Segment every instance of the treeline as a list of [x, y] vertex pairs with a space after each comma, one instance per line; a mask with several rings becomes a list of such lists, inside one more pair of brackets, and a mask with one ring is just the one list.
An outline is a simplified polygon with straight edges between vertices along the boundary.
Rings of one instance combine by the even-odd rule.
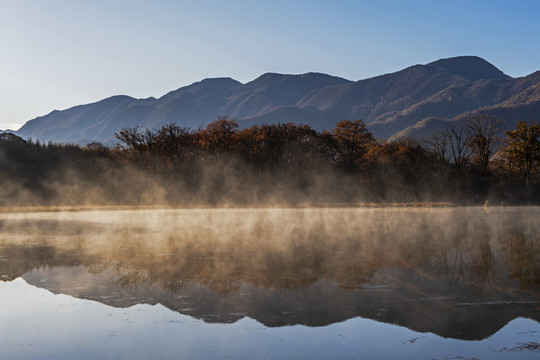
[[0, 134], [0, 160], [2, 205], [25, 204], [160, 204], [183, 205], [222, 204], [304, 204], [380, 202], [446, 201], [468, 204], [503, 201], [509, 204], [539, 202], [540, 124], [519, 122], [516, 128], [502, 135], [501, 122], [489, 115], [470, 118], [464, 125], [439, 131], [424, 143], [411, 140], [376, 141], [362, 120], [343, 120], [329, 131], [317, 132], [308, 126], [289, 123], [256, 125], [242, 130], [233, 119], [222, 117], [204, 127], [193, 130], [170, 123], [158, 129], [127, 128], [115, 134], [118, 144], [112, 148], [93, 142], [84, 147], [27, 141], [8, 133]]

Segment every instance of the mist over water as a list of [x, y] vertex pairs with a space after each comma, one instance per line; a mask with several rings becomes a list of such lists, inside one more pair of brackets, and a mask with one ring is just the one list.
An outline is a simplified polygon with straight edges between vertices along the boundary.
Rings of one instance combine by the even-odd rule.
[[129, 308], [138, 304], [160, 304], [174, 312], [213, 324], [223, 323], [232, 324], [251, 318], [267, 327], [294, 325], [325, 327], [359, 317], [402, 326], [421, 333], [428, 332], [447, 338], [477, 340], [489, 338], [517, 318], [530, 318], [540, 322], [540, 207], [335, 207], [317, 208], [274, 207], [270, 208], [218, 208], [103, 210], [61, 212], [25, 212], [0, 214], [0, 279], [9, 283], [22, 277], [26, 283], [53, 293], [91, 300], [117, 308]]
[[[222, 271], [209, 272], [207, 276], [234, 275], [234, 280], [257, 281], [255, 274], [268, 272], [275, 266], [276, 271], [288, 271], [292, 266], [297, 279], [303, 278], [299, 268], [306, 270], [306, 276], [314, 281], [322, 277], [337, 280], [340, 269], [348, 266], [368, 269], [375, 271], [383, 266], [416, 266], [447, 269], [454, 255], [463, 263], [462, 281], [475, 265], [488, 261], [486, 271], [491, 271], [495, 264], [506, 262], [505, 257], [518, 246], [528, 246], [533, 251], [538, 245], [540, 209], [535, 207], [476, 207], [436, 208], [392, 207], [380, 208], [365, 207], [361, 208], [228, 208], [200, 209], [155, 209], [102, 211], [11, 213], [0, 214], [0, 243], [4, 249], [30, 248], [35, 245], [59, 253], [72, 254], [76, 249], [81, 262], [96, 262], [86, 258], [91, 254], [92, 260], [111, 261], [123, 266], [135, 266], [139, 263], [164, 257], [174, 263], [203, 260], [197, 266], [218, 268]], [[56, 260], [39, 256], [35, 259], [46, 263]]]

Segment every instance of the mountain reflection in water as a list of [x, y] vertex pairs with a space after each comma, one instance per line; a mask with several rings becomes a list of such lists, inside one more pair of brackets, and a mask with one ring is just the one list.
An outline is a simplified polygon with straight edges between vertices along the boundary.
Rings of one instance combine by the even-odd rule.
[[459, 339], [482, 339], [492, 335], [513, 319], [523, 317], [540, 321], [540, 207], [520, 208], [439, 208], [427, 209], [403, 208], [288, 208], [92, 211], [66, 213], [28, 213], [0, 214], [0, 280], [9, 281], [21, 277], [29, 283], [49, 290], [118, 307], [126, 307], [141, 303], [154, 304], [159, 303], [174, 311], [210, 322], [231, 323], [246, 316], [270, 327], [296, 324], [322, 326], [359, 317], [405, 326], [413, 330]]

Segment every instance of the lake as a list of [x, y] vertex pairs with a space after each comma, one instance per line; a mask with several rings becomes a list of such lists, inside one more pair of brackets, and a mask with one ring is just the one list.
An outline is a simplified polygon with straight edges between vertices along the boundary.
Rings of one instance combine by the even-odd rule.
[[202, 359], [360, 358], [375, 359], [537, 359], [540, 355], [540, 207], [378, 207], [160, 209], [6, 212], [0, 214], [0, 354], [6, 359], [156, 359], [179, 358]]

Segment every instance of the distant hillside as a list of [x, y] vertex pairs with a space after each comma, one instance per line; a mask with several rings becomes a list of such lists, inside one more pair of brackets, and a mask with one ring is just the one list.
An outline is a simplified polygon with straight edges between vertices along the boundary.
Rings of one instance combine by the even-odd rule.
[[401, 137], [424, 138], [430, 136], [435, 130], [444, 128], [457, 124], [471, 116], [477, 115], [488, 114], [496, 116], [503, 120], [505, 128], [512, 128], [517, 121], [538, 121], [540, 118], [540, 85], [540, 71], [532, 74], [526, 77], [515, 79], [506, 82], [497, 89], [497, 97], [505, 100], [490, 106], [481, 106], [475, 109], [469, 111], [465, 111], [456, 116], [444, 118], [431, 117], [426, 117], [410, 126], [408, 126], [393, 135], [394, 138]]
[[540, 71], [522, 78], [511, 78], [485, 60], [471, 55], [434, 61], [425, 65], [416, 65], [397, 72], [355, 82], [319, 73], [309, 73], [301, 75], [265, 74], [245, 84], [229, 78], [206, 79], [171, 92], [160, 98], [136, 99], [126, 96], [115, 96], [95, 103], [77, 106], [63, 111], [54, 111], [47, 115], [30, 120], [16, 133], [21, 136], [46, 141], [73, 142], [110, 141], [115, 133], [126, 127], [154, 128], [170, 122], [193, 128], [207, 124], [220, 116], [235, 117], [243, 128], [258, 123], [294, 122], [307, 124], [318, 130], [329, 129], [342, 119], [363, 119], [377, 138], [388, 138], [400, 136], [422, 137], [436, 129], [461, 120], [472, 114], [491, 113], [500, 117], [511, 127], [517, 120], [538, 119], [540, 96]]

